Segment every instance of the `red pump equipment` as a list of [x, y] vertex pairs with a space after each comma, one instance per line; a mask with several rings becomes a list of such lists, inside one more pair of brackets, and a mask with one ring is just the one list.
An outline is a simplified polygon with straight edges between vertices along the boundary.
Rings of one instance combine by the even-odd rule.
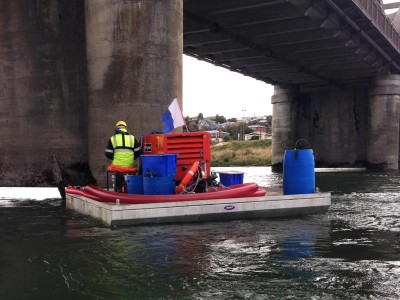
[[142, 147], [144, 155], [149, 154], [177, 154], [176, 180], [181, 181], [194, 163], [198, 161], [200, 166], [204, 172], [206, 177], [210, 176], [211, 157], [210, 144], [210, 133], [201, 131], [199, 132], [169, 133], [170, 134], [150, 134], [143, 137], [143, 142]]

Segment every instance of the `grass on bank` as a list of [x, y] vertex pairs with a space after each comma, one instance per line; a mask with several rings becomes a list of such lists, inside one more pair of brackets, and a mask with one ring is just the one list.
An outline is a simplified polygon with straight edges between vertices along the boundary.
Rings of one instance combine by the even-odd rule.
[[239, 166], [267, 166], [271, 165], [272, 153], [271, 140], [254, 140], [252, 141], [235, 141], [226, 143], [222, 145], [218, 144], [211, 147], [212, 161], [212, 167]]

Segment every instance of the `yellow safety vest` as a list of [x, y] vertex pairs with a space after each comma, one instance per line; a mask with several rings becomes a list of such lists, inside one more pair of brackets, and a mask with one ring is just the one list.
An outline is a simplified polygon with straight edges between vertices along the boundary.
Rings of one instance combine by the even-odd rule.
[[[132, 167], [134, 163], [134, 149], [135, 139], [133, 135], [127, 134], [117, 133], [111, 137], [111, 142], [114, 150], [113, 163], [111, 164], [126, 167]], [[125, 129], [120, 129], [120, 131], [126, 131]]]

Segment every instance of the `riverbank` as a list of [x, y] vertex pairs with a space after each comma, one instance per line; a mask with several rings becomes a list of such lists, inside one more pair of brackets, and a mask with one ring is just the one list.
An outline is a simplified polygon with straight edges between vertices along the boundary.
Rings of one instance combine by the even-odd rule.
[[213, 145], [211, 148], [212, 160], [212, 166], [215, 167], [242, 166], [271, 166], [272, 152], [271, 140], [253, 140], [251, 141], [236, 141]]

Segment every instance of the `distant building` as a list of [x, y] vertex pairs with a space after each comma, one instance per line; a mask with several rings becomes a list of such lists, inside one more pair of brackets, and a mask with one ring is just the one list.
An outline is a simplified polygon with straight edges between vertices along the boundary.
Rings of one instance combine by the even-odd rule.
[[258, 134], [256, 133], [260, 134], [263, 134], [267, 132], [267, 130], [266, 126], [260, 125], [250, 125], [248, 126], [252, 131], [253, 133]]
[[221, 126], [222, 125], [218, 124], [212, 120], [211, 120], [207, 118], [207, 119], [200, 120], [198, 124], [199, 130], [215, 130], [220, 128]]
[[210, 131], [205, 131], [210, 133], [210, 137], [211, 141], [216, 141], [220, 142], [222, 141], [224, 137], [226, 137], [230, 135], [230, 133], [218, 130], [208, 130]]
[[270, 136], [267, 132], [267, 127], [262, 125], [251, 125], [247, 127], [252, 130], [252, 132], [248, 134], [245, 135], [245, 140], [249, 140], [254, 139], [264, 140], [270, 138]]

